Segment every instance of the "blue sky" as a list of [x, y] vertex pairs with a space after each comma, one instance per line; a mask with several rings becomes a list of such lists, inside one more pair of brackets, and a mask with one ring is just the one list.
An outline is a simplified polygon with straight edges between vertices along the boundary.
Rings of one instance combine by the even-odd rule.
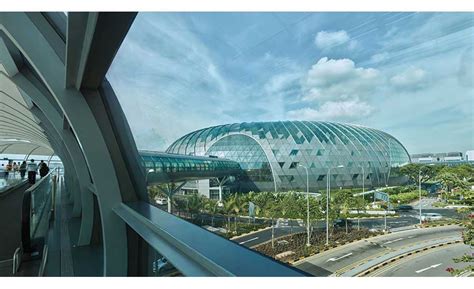
[[165, 150], [174, 140], [191, 131], [205, 127], [224, 123], [281, 120], [321, 120], [354, 123], [383, 130], [398, 138], [411, 153], [474, 150], [474, 13], [385, 13], [139, 13], [120, 49], [107, 75], [118, 96], [140, 149]]

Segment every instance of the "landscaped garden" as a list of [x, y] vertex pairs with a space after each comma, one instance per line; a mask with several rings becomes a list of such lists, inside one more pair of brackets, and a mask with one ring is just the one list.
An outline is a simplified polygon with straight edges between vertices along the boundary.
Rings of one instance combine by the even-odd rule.
[[326, 238], [325, 232], [312, 232], [310, 240], [310, 246], [306, 246], [307, 238], [307, 233], [299, 233], [279, 238], [273, 241], [273, 246], [271, 241], [261, 244], [253, 248], [255, 250], [269, 256], [284, 262], [289, 262], [293, 261], [316, 254], [325, 250], [331, 248], [348, 243], [367, 238], [381, 234], [381, 232], [372, 232], [366, 229], [351, 229], [347, 232], [343, 229], [331, 229], [330, 232], [329, 245], [325, 246]]

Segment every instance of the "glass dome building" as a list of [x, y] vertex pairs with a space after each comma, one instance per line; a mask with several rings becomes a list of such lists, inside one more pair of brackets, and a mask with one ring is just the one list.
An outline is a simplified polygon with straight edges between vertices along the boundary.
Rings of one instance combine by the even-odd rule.
[[310, 191], [315, 191], [326, 188], [328, 171], [330, 169], [331, 187], [362, 187], [363, 178], [366, 187], [400, 184], [406, 180], [396, 174], [395, 168], [410, 162], [410, 157], [404, 146], [393, 136], [378, 130], [356, 125], [331, 122], [313, 121], [278, 121], [274, 122], [260, 122], [227, 124], [201, 129], [185, 135], [177, 140], [167, 149], [167, 153], [175, 153], [200, 156], [215, 156], [237, 161], [245, 172], [244, 176], [239, 179], [236, 190], [245, 191], [253, 190], [260, 191], [284, 191], [289, 190], [306, 191], [306, 169], [308, 170]]

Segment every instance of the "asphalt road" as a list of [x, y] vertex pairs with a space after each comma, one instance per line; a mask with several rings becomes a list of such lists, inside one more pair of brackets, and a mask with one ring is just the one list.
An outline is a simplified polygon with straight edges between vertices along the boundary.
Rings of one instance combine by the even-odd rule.
[[[237, 238], [232, 240], [248, 247], [252, 247], [271, 240], [271, 228]], [[302, 222], [292, 221], [291, 220], [286, 222], [279, 220], [274, 230], [274, 234], [275, 238], [281, 237], [296, 232], [305, 232], [306, 228]], [[393, 228], [405, 227], [411, 225], [418, 224], [419, 220], [414, 212], [407, 213], [403, 213], [400, 217], [386, 219], [387, 227], [388, 229]], [[374, 218], [360, 219], [360, 228], [379, 229], [385, 229], [385, 221], [383, 217], [379, 218]], [[315, 233], [320, 233], [324, 234], [326, 223], [323, 221], [318, 221], [314, 223]], [[358, 220], [353, 220], [353, 229], [357, 228], [358, 224]]]
[[356, 242], [328, 251], [307, 258], [301, 262], [296, 263], [296, 267], [306, 271], [317, 276], [327, 276], [333, 273], [338, 274], [347, 271], [352, 268], [369, 260], [388, 253], [399, 250], [405, 247], [426, 242], [431, 240], [455, 236], [461, 237], [462, 228], [457, 226], [446, 226], [440, 227], [402, 231], [386, 235], [379, 236], [366, 240]]
[[[233, 241], [240, 244], [248, 247], [252, 247], [265, 242], [271, 240], [272, 234], [272, 228], [267, 229], [263, 230], [237, 238], [233, 239]], [[298, 232], [305, 232], [306, 228], [296, 221], [288, 220], [290, 221], [282, 220], [277, 220], [274, 230], [274, 238], [281, 237], [290, 234]]]
[[467, 245], [461, 243], [453, 244], [452, 245], [444, 246], [413, 255], [407, 258], [403, 258], [376, 271], [368, 276], [399, 277], [448, 277], [452, 275], [445, 270], [450, 267], [457, 269], [463, 268], [469, 265], [471, 263], [455, 263], [453, 260], [454, 257], [459, 257], [465, 254], [472, 254], [473, 250]]

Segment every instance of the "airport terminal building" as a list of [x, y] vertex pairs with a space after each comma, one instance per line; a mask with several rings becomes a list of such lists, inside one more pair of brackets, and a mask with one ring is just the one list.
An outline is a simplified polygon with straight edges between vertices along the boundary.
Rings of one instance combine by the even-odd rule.
[[187, 134], [177, 140], [166, 150], [171, 153], [200, 156], [212, 156], [229, 159], [239, 163], [244, 173], [234, 183], [229, 185], [235, 191], [306, 191], [306, 168], [309, 176], [309, 186], [311, 191], [324, 190], [327, 184], [327, 175], [330, 170], [331, 187], [362, 187], [363, 178], [366, 188], [404, 183], [405, 179], [397, 175], [396, 168], [410, 162], [410, 157], [406, 149], [396, 138], [382, 131], [357, 125], [317, 121], [277, 121], [269, 122], [238, 123], [222, 125], [201, 129]]

